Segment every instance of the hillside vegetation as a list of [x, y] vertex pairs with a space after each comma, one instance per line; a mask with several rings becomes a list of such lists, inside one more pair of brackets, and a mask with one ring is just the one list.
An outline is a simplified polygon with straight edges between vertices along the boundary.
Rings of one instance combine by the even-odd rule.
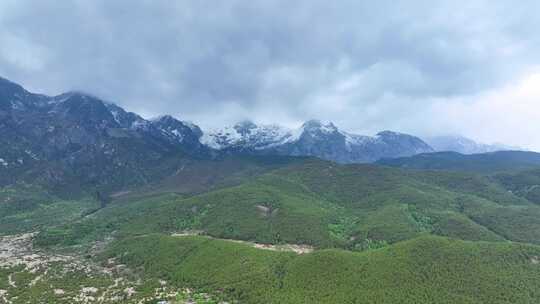
[[383, 165], [410, 169], [468, 171], [486, 173], [491, 173], [501, 171], [507, 171], [526, 170], [532, 167], [540, 167], [540, 154], [535, 152], [515, 151], [499, 151], [499, 152], [465, 155], [454, 152], [443, 152], [419, 154], [409, 157], [404, 157], [392, 159], [383, 159], [376, 162]]
[[[198, 292], [211, 294], [221, 301], [252, 303], [537, 303], [540, 299], [540, 248], [540, 208], [533, 194], [538, 177], [536, 170], [509, 172], [485, 175], [473, 172], [410, 170], [372, 165], [342, 165], [315, 159], [277, 162], [238, 158], [219, 164], [216, 168], [230, 168], [227, 173], [212, 179], [212, 165], [199, 165], [145, 188], [119, 194], [104, 205], [95, 198], [72, 201], [63, 200], [38, 188], [26, 187], [3, 188], [2, 225], [11, 232], [40, 231], [34, 238], [34, 245], [42, 250], [74, 251], [93, 262], [104, 264], [113, 259], [147, 282], [167, 281], [172, 290], [194, 289]], [[266, 244], [311, 246], [315, 252], [299, 255], [293, 252], [265, 250], [237, 240], [255, 242], [258, 247], [269, 248]], [[141, 296], [150, 293], [145, 284], [134, 286]], [[190, 184], [188, 176], [201, 177]], [[195, 168], [206, 168], [197, 175]], [[56, 211], [69, 206], [64, 213]]]
[[414, 238], [426, 233], [473, 241], [502, 241], [507, 240], [540, 244], [540, 207], [523, 197], [512, 194], [498, 182], [490, 178], [474, 174], [451, 172], [413, 172], [367, 165], [342, 165], [316, 160], [310, 160], [264, 174], [249, 182], [196, 195], [158, 194], [137, 199], [119, 200], [81, 220], [46, 230], [37, 239], [42, 245], [67, 244], [71, 245], [101, 237], [114, 231], [118, 237], [157, 233], [171, 233], [195, 230], [218, 238], [236, 239], [275, 244], [284, 243], [307, 244], [322, 248], [341, 248], [364, 250]]
[[361, 253], [355, 253], [339, 250], [324, 250], [304, 255], [255, 249], [246, 245], [203, 237], [176, 237], [157, 235], [149, 235], [125, 240], [113, 246], [107, 253], [106, 257], [120, 257], [120, 261], [132, 267], [143, 267], [147, 275], [161, 278], [179, 285], [189, 285], [205, 290], [220, 290], [243, 303], [484, 303], [535, 303], [540, 301], [540, 266], [537, 259], [540, 254], [540, 247], [505, 243], [468, 242], [425, 236], [380, 249]]

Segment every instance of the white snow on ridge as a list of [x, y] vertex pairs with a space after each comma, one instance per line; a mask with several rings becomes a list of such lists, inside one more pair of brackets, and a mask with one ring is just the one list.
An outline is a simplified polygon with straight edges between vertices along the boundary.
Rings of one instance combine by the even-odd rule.
[[119, 117], [118, 119], [119, 114], [118, 111], [114, 110], [110, 110], [110, 112], [112, 115], [115, 121], [119, 124], [120, 124]]
[[345, 136], [345, 140], [347, 147], [355, 146], [359, 146], [367, 144], [377, 140], [376, 138], [368, 136], [362, 135], [351, 134], [346, 132], [340, 132], [341, 134]]
[[201, 143], [210, 147], [219, 150], [231, 146], [238, 144], [242, 139], [242, 135], [237, 132], [233, 127], [228, 126], [222, 129], [214, 129], [204, 133], [201, 139]]
[[211, 130], [203, 133], [201, 140], [201, 143], [218, 150], [230, 147], [240, 146], [260, 150], [269, 148], [293, 141], [295, 138], [292, 131], [286, 128], [276, 125], [269, 125], [253, 126], [242, 129], [240, 125], [236, 125], [223, 128], [224, 129]]
[[150, 123], [147, 121], [143, 119], [139, 119], [134, 121], [133, 121], [131, 125], [131, 129], [144, 129], [148, 127]]
[[323, 123], [317, 120], [313, 120], [305, 123], [300, 127], [296, 129], [290, 129], [275, 125], [262, 125], [258, 126], [251, 123], [240, 123], [236, 125], [204, 132], [201, 139], [201, 143], [211, 148], [219, 150], [234, 147], [250, 148], [256, 150], [262, 150], [280, 146], [285, 144], [297, 142], [304, 134], [308, 134], [313, 137], [325, 136], [330, 135], [335, 133], [340, 134], [345, 138], [345, 142], [348, 148], [352, 146], [365, 145], [379, 139], [375, 137], [351, 134], [341, 131], [331, 123]]
[[179, 142], [182, 142], [184, 138], [183, 134], [176, 129], [173, 130], [169, 132], [172, 133], [176, 138]]
[[196, 131], [198, 128], [198, 126], [192, 122], [190, 121], [181, 121], [182, 123], [193, 131]]
[[[402, 133], [387, 131], [380, 132], [375, 136], [370, 136], [353, 134], [339, 130], [334, 124], [330, 122], [324, 123], [317, 120], [311, 120], [304, 123], [301, 127], [294, 129], [289, 129], [274, 125], [262, 125], [258, 126], [251, 122], [247, 121], [239, 123], [234, 126], [221, 129], [203, 132], [201, 140], [202, 144], [214, 149], [221, 150], [229, 148], [243, 150], [265, 150], [279, 147], [286, 150], [290, 148], [295, 149], [299, 147], [290, 146], [298, 144], [310, 146], [317, 145], [321, 142], [330, 142], [336, 146], [336, 149], [345, 149], [349, 152], [358, 151], [363, 151], [367, 148], [372, 147], [376, 150], [395, 143], [392, 141], [401, 143], [405, 146], [402, 149], [414, 150], [413, 153], [429, 152], [431, 149], [420, 140], [415, 142], [415, 137]], [[365, 153], [371, 153], [368, 148]]]
[[498, 151], [511, 150], [523, 150], [523, 148], [506, 146], [501, 144], [488, 144], [480, 143], [468, 138], [462, 136], [456, 135], [445, 135], [447, 136], [425, 137], [425, 141], [437, 151], [453, 151], [464, 154], [486, 153]]
[[200, 139], [201, 144], [202, 144], [209, 147], [213, 149], [219, 150], [224, 148], [224, 146], [220, 145], [216, 139], [213, 134], [209, 133], [203, 133], [203, 135]]

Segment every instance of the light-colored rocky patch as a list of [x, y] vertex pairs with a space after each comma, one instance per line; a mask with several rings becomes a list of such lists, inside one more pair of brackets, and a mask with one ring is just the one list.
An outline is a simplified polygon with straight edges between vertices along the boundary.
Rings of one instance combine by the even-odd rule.
[[12, 303], [10, 299], [8, 299], [8, 291], [6, 290], [0, 289], [0, 303], [12, 304], [10, 303]]
[[287, 251], [294, 252], [298, 254], [303, 254], [310, 253], [314, 251], [314, 247], [306, 245], [288, 244], [278, 245], [264, 244], [252, 243], [255, 248], [268, 250], [279, 251]]
[[125, 191], [119, 191], [114, 193], [109, 196], [112, 198], [118, 198], [120, 197], [131, 193], [131, 191], [127, 190]]
[[187, 231], [183, 231], [171, 234], [171, 236], [179, 237], [194, 236], [203, 235], [204, 233], [204, 231], [200, 230], [185, 230]]
[[[117, 259], [113, 258], [108, 259], [103, 265], [96, 264], [75, 254], [68, 256], [43, 251], [32, 247], [32, 238], [34, 234], [23, 234], [19, 235], [0, 237], [0, 267], [9, 270], [6, 276], [8, 288], [0, 290], [0, 304], [11, 304], [16, 303], [16, 297], [10, 297], [11, 292], [19, 294], [25, 290], [32, 290], [37, 287], [42, 293], [43, 286], [50, 286], [49, 295], [55, 298], [60, 303], [82, 303], [86, 304], [95, 303], [106, 304], [111, 303], [144, 303], [160, 301], [166, 301], [171, 304], [194, 303], [186, 290], [170, 285], [166, 280], [158, 280], [159, 285], [150, 296], [142, 287], [146, 282], [125, 265], [118, 263]], [[62, 283], [62, 279], [74, 276], [74, 274], [93, 280], [98, 284], [105, 282], [111, 282], [101, 285], [90, 285], [80, 286], [71, 282]], [[103, 249], [102, 243], [92, 247], [92, 252]], [[19, 273], [23, 274], [24, 280], [15, 280]], [[190, 232], [181, 235], [194, 235], [202, 232]], [[195, 293], [199, 299], [202, 294]]]
[[[257, 243], [239, 240], [227, 239], [218, 239], [238, 243], [245, 244], [253, 247], [259, 249], [265, 250], [280, 251], [293, 252], [299, 254], [304, 254], [313, 252], [315, 249], [313, 246], [297, 244], [282, 244], [278, 245]], [[171, 236], [178, 237], [184, 237], [188, 236], [201, 235], [201, 232], [195, 233], [191, 231], [176, 233], [171, 234]], [[210, 236], [205, 236], [213, 239], [217, 239], [219, 238], [214, 238]]]
[[126, 294], [128, 298], [132, 297], [132, 296], [137, 293], [136, 292], [134, 288], [132, 287], [128, 287], [124, 289], [124, 293]]
[[260, 211], [264, 213], [268, 213], [270, 210], [270, 208], [262, 205], [256, 205], [256, 208]]
[[11, 273], [8, 277], [8, 285], [11, 287], [16, 288], [17, 286], [14, 280], [13, 281], [13, 276]]
[[[179, 289], [172, 289], [166, 286], [166, 283], [159, 287], [154, 289], [154, 294], [150, 297], [146, 297], [139, 300], [136, 304], [143, 304], [153, 300], [159, 300], [155, 303], [170, 304], [184, 304], [209, 303], [230, 304], [224, 301], [217, 302], [210, 294], [197, 292], [189, 288]], [[202, 298], [205, 302], [200, 302]]]
[[274, 216], [276, 215], [279, 209], [280, 208], [274, 208], [270, 206], [262, 205], [256, 205], [255, 207], [261, 215], [261, 216], [265, 217], [269, 217]]
[[32, 287], [30, 286], [35, 286], [43, 277], [43, 275], [39, 275], [37, 276], [30, 282], [29, 286]]
[[60, 255], [53, 255], [45, 254], [33, 248], [32, 243], [32, 238], [36, 233], [27, 233], [18, 235], [0, 237], [0, 267], [12, 267], [24, 265], [25, 269], [31, 273], [35, 273], [47, 267], [48, 264], [55, 262], [69, 262], [73, 260], [72, 257]]
[[82, 293], [87, 294], [94, 294], [98, 292], [98, 288], [94, 287], [83, 287], [81, 291]]

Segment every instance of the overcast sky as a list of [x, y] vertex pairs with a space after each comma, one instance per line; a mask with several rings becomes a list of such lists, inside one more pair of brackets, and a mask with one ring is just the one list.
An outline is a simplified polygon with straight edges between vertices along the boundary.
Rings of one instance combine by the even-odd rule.
[[253, 0], [113, 1], [48, 1], [2, 0], [0, 4], [0, 75], [21, 84], [32, 91], [53, 95], [70, 90], [82, 90], [106, 99], [147, 117], [166, 113], [210, 128], [246, 119], [261, 123], [277, 123], [293, 127], [310, 118], [332, 121], [342, 129], [369, 135], [384, 129], [413, 133], [417, 135], [462, 134], [487, 143], [498, 142], [540, 150], [540, 1], [493, 1], [459, 0], [445, 1], [276, 0], [260, 1]]

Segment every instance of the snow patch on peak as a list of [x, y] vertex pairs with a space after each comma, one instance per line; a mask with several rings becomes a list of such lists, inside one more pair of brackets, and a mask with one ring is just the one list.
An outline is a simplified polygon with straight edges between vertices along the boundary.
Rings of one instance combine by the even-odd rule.
[[111, 115], [112, 115], [114, 120], [115, 120], [116, 123], [120, 124], [119, 116], [119, 112], [118, 111], [113, 109], [114, 110], [110, 110]]
[[179, 130], [175, 129], [170, 132], [175, 136], [176, 136], [177, 140], [180, 142], [182, 142], [184, 137], [182, 133]]
[[199, 133], [201, 132], [200, 128], [194, 123], [191, 121], [183, 121], [181, 122], [193, 131]]
[[148, 120], [152, 122], [157, 122], [171, 120], [176, 120], [175, 118], [170, 115], [158, 115], [160, 116], [153, 117]]
[[236, 129], [254, 129], [258, 127], [255, 123], [249, 120], [243, 120], [245, 121], [241, 121], [235, 124], [234, 127]]
[[143, 119], [135, 119], [131, 124], [130, 128], [136, 130], [143, 129], [147, 129], [150, 125], [151, 124], [147, 121]]
[[353, 134], [345, 132], [340, 132], [341, 134], [345, 136], [345, 140], [347, 147], [356, 146], [362, 146], [372, 142], [377, 139], [369, 136]]
[[437, 151], [450, 151], [457, 152], [463, 154], [490, 153], [491, 152], [509, 150], [524, 150], [517, 147], [513, 147], [507, 146], [500, 144], [486, 144], [475, 141], [469, 138], [458, 135], [443, 135], [445, 136], [429, 137], [426, 138], [426, 142], [431, 146]]
[[310, 132], [320, 131], [320, 132], [328, 134], [331, 133], [338, 132], [338, 128], [331, 122], [325, 122], [318, 120], [312, 119], [314, 120], [309, 120], [304, 123], [301, 128], [303, 131]]
[[388, 130], [384, 130], [386, 131], [382, 131], [376, 134], [376, 137], [383, 138], [392, 138], [404, 136], [409, 136], [409, 135], [402, 133], [397, 132]]
[[266, 149], [286, 143], [292, 137], [292, 133], [290, 130], [277, 125], [257, 125], [252, 122], [245, 121], [236, 124], [231, 127], [226, 127], [222, 129], [210, 130], [204, 133], [201, 139], [201, 143], [218, 150], [234, 147], [239, 147], [258, 150]]
[[54, 105], [62, 103], [69, 99], [72, 95], [73, 94], [67, 93], [63, 93], [65, 94], [58, 95], [53, 97], [47, 101], [47, 104], [50, 105]]

